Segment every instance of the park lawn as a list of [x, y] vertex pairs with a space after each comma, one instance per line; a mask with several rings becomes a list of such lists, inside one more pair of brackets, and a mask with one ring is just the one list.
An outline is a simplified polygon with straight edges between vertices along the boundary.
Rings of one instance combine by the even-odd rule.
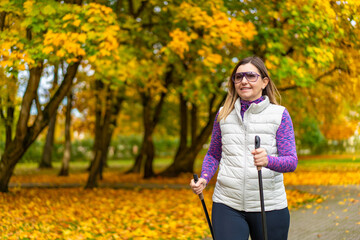
[[[21, 163], [17, 165], [11, 183], [18, 183], [17, 187], [10, 188], [10, 193], [0, 193], [0, 218], [3, 224], [0, 225], [1, 239], [202, 239], [210, 235], [199, 199], [189, 188], [177, 189], [143, 189], [139, 187], [127, 189], [98, 188], [91, 190], [86, 190], [82, 188], [21, 188], [21, 183], [53, 183], [57, 185], [64, 183], [75, 183], [86, 184], [87, 174], [85, 170], [89, 163], [81, 162], [72, 162], [69, 177], [57, 177], [60, 167], [60, 163], [54, 163], [54, 169], [39, 170], [35, 163]], [[300, 160], [296, 172], [284, 174], [286, 185], [312, 184], [319, 185], [334, 185], [359, 184], [359, 177], [360, 161], [356, 158], [344, 159], [312, 159]], [[138, 174], [123, 174], [131, 165], [131, 161], [109, 161], [109, 165], [104, 174], [104, 183], [136, 183], [189, 184], [192, 174], [183, 174], [175, 178], [156, 178], [145, 180]], [[287, 190], [287, 195], [290, 211], [306, 204], [314, 206], [323, 200], [320, 196], [295, 190]], [[204, 193], [207, 208], [211, 211], [211, 196], [215, 186], [211, 183]], [[167, 158], [155, 161], [155, 171], [163, 170], [170, 162]], [[200, 173], [201, 165], [201, 159], [196, 164], [196, 172]]]
[[300, 159], [296, 171], [292, 173], [288, 173], [284, 174], [284, 181], [285, 185], [343, 185], [360, 184], [360, 158], [355, 156], [343, 158], [339, 157], [316, 157], [312, 158]]

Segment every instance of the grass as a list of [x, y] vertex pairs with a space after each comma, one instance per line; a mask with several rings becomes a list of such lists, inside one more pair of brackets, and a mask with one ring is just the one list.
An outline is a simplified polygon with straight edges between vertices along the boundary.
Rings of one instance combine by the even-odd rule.
[[[52, 174], [56, 173], [60, 170], [61, 166], [61, 162], [53, 162], [53, 168], [49, 168], [39, 169], [38, 167], [38, 163], [34, 162], [28, 162], [26, 163], [18, 163], [14, 170], [14, 175], [23, 175]], [[127, 159], [129, 160], [108, 160], [109, 167], [105, 171], [111, 171], [124, 172], [130, 169], [134, 162], [134, 160]], [[70, 173], [79, 173], [86, 172], [86, 170], [89, 166], [90, 162], [80, 161], [72, 161], [69, 165], [69, 169]], [[168, 158], [159, 158], [154, 160], [154, 164], [153, 166], [156, 172], [158, 172], [164, 169], [171, 164], [172, 159]], [[201, 162], [198, 162], [194, 165], [201, 167]]]
[[[353, 171], [360, 170], [360, 157], [345, 156], [344, 158], [335, 157], [335, 158], [320, 156], [314, 156], [312, 157], [300, 158], [296, 171], [338, 171]], [[54, 162], [52, 169], [38, 169], [38, 163], [32, 162], [34, 163], [18, 163], [15, 168], [14, 175], [37, 175], [56, 174], [60, 170], [61, 162]], [[124, 172], [131, 168], [134, 161], [135, 160], [130, 159], [126, 160], [109, 160], [108, 163], [109, 167], [105, 171], [114, 172]], [[89, 162], [79, 161], [72, 161], [70, 164], [70, 173], [84, 173], [89, 166]], [[163, 170], [172, 163], [172, 158], [158, 158], [154, 160], [154, 171], [159, 172]], [[196, 160], [194, 168], [195, 172], [200, 172], [203, 158], [201, 157]]]
[[297, 171], [314, 171], [312, 170], [321, 171], [338, 171], [336, 172], [342, 171], [340, 172], [347, 171], [354, 171], [359, 170], [360, 172], [360, 157], [355, 157], [335, 158], [331, 158], [331, 156], [328, 158], [321, 156], [315, 156], [315, 157], [307, 159], [300, 159], [298, 164]]

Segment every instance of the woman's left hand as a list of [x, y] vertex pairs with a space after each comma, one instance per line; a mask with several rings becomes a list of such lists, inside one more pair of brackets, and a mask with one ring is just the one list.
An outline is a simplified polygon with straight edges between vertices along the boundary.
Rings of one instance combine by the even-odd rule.
[[256, 169], [261, 170], [262, 167], [266, 167], [268, 164], [268, 159], [266, 150], [263, 148], [257, 148], [259, 149], [255, 149], [251, 152], [254, 156], [254, 165], [258, 168]]

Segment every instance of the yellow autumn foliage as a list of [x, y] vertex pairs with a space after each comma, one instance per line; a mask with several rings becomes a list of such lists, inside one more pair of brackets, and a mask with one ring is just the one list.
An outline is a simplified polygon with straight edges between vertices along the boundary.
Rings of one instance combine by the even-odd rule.
[[53, 52], [55, 52], [58, 57], [64, 57], [65, 55], [76, 56], [84, 56], [85, 52], [81, 45], [85, 41], [86, 37], [86, 35], [82, 33], [81, 34], [77, 33], [54, 33], [54, 32], [50, 30], [45, 34], [44, 39], [44, 46], [45, 46], [43, 50], [44, 53], [49, 54]]
[[181, 59], [184, 59], [184, 53], [188, 51], [189, 51], [189, 47], [188, 43], [193, 39], [196, 39], [197, 37], [195, 34], [189, 35], [185, 32], [180, 30], [181, 29], [176, 29], [170, 33], [171, 38], [172, 36], [172, 40], [168, 45], [168, 47], [173, 51], [178, 54]]
[[[86, 50], [91, 44], [97, 45], [98, 51], [88, 56], [88, 60], [92, 63], [99, 59], [112, 57], [118, 51], [119, 45], [118, 38], [119, 30], [119, 26], [115, 24], [115, 19], [111, 9], [100, 4], [90, 3], [85, 9], [77, 7], [74, 8], [74, 13], [69, 13], [62, 17], [63, 25], [63, 29], [71, 25], [77, 28], [81, 26], [81, 32], [73, 31], [69, 31], [65, 32], [61, 31], [57, 32], [50, 30], [44, 35], [43, 46], [43, 53], [50, 55], [55, 54], [57, 57], [62, 58], [66, 57], [69, 63], [77, 60], [78, 57], [83, 57], [87, 55]], [[85, 14], [85, 19], [79, 19], [81, 14]]]
[[[209, 1], [201, 8], [200, 6], [190, 3], [184, 2], [179, 6], [178, 15], [175, 23], [185, 20], [189, 26], [185, 31], [177, 28], [170, 32], [170, 36], [172, 39], [167, 46], [171, 51], [178, 55], [181, 60], [185, 58], [184, 54], [190, 52], [193, 46], [197, 46], [194, 51], [203, 58], [203, 64], [211, 69], [223, 62], [222, 56], [230, 46], [240, 48], [244, 39], [250, 40], [255, 36], [256, 32], [254, 25], [251, 23], [242, 22], [222, 11], [222, 3], [218, 1]], [[224, 51], [220, 54], [215, 52], [217, 51]], [[209, 12], [203, 8], [208, 8]]]
[[[14, 68], [21, 71], [25, 70], [25, 66], [28, 62], [28, 64], [33, 64], [34, 62], [29, 55], [27, 50], [24, 48], [24, 44], [20, 42], [22, 41], [21, 40], [17, 34], [13, 32], [10, 32], [10, 33], [0, 40], [0, 67], [5, 68]], [[12, 47], [16, 45], [16, 48]]]
[[[0, 228], [3, 237], [7, 239], [22, 239], [26, 238], [35, 239], [158, 239], [202, 239], [210, 235], [201, 204], [197, 196], [189, 189], [176, 190], [172, 189], [136, 189], [132, 190], [118, 189], [102, 189], [86, 190], [78, 188], [70, 189], [16, 189], [10, 194], [0, 193], [0, 217], [2, 221]], [[299, 202], [317, 198], [317, 196], [296, 191], [287, 191], [287, 196], [295, 200], [289, 204], [291, 208], [297, 206]], [[211, 211], [211, 197], [213, 189], [205, 192], [205, 200], [208, 204], [208, 210]]]
[[348, 139], [352, 136], [353, 136], [355, 132], [358, 127], [358, 122], [356, 121], [347, 121], [343, 119], [343, 121], [336, 123], [331, 123], [322, 125], [321, 130], [324, 134], [324, 135], [327, 139], [336, 140], [344, 140]]

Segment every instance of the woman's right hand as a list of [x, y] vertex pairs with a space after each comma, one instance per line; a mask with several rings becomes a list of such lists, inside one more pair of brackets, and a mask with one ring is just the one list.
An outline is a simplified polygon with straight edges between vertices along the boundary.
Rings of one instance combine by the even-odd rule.
[[203, 178], [199, 178], [196, 184], [193, 178], [190, 183], [190, 187], [191, 187], [194, 193], [198, 195], [202, 193], [202, 192], [205, 188], [207, 184], [207, 181]]

